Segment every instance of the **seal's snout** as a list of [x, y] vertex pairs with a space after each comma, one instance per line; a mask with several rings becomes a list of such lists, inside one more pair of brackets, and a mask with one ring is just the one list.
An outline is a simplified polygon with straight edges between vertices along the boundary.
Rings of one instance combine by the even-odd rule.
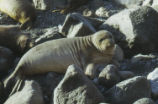
[[106, 48], [113, 48], [115, 45], [115, 43], [113, 39], [109, 39], [109, 40], [106, 45]]

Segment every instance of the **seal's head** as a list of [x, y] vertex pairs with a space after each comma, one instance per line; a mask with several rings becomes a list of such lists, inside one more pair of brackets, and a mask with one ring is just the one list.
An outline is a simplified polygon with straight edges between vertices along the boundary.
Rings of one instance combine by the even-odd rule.
[[114, 50], [115, 44], [114, 40], [112, 35], [113, 34], [105, 30], [102, 30], [97, 32], [92, 36], [92, 40], [95, 47], [100, 51], [106, 54], [108, 53], [112, 53], [112, 55]]

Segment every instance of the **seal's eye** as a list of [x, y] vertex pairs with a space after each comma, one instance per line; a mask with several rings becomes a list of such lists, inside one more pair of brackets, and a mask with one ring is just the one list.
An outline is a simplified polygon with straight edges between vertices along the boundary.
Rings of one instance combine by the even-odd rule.
[[106, 37], [102, 38], [98, 41], [100, 42], [104, 41], [106, 38], [104, 38]]

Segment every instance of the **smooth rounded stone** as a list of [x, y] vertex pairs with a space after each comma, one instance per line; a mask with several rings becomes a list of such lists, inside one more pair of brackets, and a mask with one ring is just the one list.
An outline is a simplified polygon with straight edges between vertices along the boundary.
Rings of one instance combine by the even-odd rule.
[[107, 65], [100, 73], [98, 79], [99, 83], [102, 85], [103, 85], [108, 88], [112, 87], [114, 85], [120, 81], [120, 78], [117, 67], [114, 65]]
[[156, 5], [154, 5], [153, 8], [155, 10], [158, 12], [158, 4]]
[[124, 53], [122, 49], [119, 45], [116, 44], [115, 47], [115, 51], [114, 58], [112, 59], [119, 61], [123, 61], [124, 57]]
[[133, 103], [134, 104], [155, 104], [155, 102], [150, 98], [142, 98], [138, 100]]
[[158, 5], [158, 0], [153, 0], [153, 2], [152, 6], [154, 6]]
[[91, 25], [89, 21], [84, 18], [81, 14], [77, 13], [71, 13], [73, 14], [69, 14], [67, 15], [65, 20], [62, 26], [61, 27], [60, 29], [59, 27], [59, 32], [64, 36], [69, 38], [72, 37], [80, 36], [84, 36], [92, 34], [96, 32], [95, 28]]
[[149, 81], [144, 77], [142, 76], [137, 76], [132, 78], [131, 78], [121, 82], [117, 84], [110, 89], [106, 92], [105, 93], [104, 95], [106, 99], [106, 102], [114, 104], [131, 104], [135, 101], [141, 98], [148, 97], [150, 98], [151, 94], [151, 90]]
[[66, 73], [63, 79], [59, 84], [54, 91], [54, 104], [97, 104], [101, 102], [104, 102], [104, 97], [102, 95], [92, 82], [85, 76], [82, 70], [78, 67], [74, 65], [70, 65], [68, 68]]
[[139, 54], [134, 56], [133, 56], [131, 60], [132, 63], [136, 63], [140, 61], [144, 61], [151, 60], [157, 57], [154, 55], [149, 54], [151, 55], [145, 55]]
[[148, 74], [147, 79], [150, 80], [152, 92], [152, 96], [154, 99], [158, 99], [158, 68], [155, 69], [151, 72]]
[[156, 52], [158, 49], [157, 32], [158, 34], [158, 14], [153, 8], [146, 6], [144, 6], [142, 7], [130, 9], [126, 9], [118, 13], [113, 15], [106, 20], [105, 23], [100, 26], [100, 29], [105, 29], [111, 32], [112, 32], [116, 42], [124, 51], [126, 57], [130, 57], [136, 54], [141, 53], [147, 53]]
[[9, 72], [8, 71], [11, 67], [14, 60], [14, 56], [12, 51], [10, 49], [0, 46], [0, 79], [1, 81], [1, 77], [5, 74]]
[[46, 10], [54, 8], [53, 7], [53, 0], [33, 0], [34, 5], [36, 9], [41, 10]]
[[94, 15], [93, 11], [87, 8], [85, 9], [84, 9], [82, 13], [84, 15], [82, 16], [89, 17], [93, 17]]
[[118, 4], [127, 8], [132, 8], [136, 7], [141, 6], [144, 0], [111, 0], [114, 2]]
[[154, 70], [147, 75], [147, 79], [153, 81], [158, 81], [158, 68], [155, 68]]
[[109, 13], [106, 8], [102, 7], [100, 7], [100, 8], [96, 10], [95, 15], [96, 13], [96, 16], [104, 18], [106, 18], [110, 17], [109, 14]]
[[134, 73], [130, 71], [119, 71], [119, 74], [121, 78], [121, 80], [126, 80], [126, 79], [134, 77]]
[[30, 81], [26, 80], [24, 86], [21, 91], [17, 92], [8, 98], [4, 104], [44, 104], [42, 93], [40, 87], [38, 83], [34, 81]]
[[151, 6], [153, 2], [153, 0], [144, 0], [143, 4], [141, 5], [144, 6]]

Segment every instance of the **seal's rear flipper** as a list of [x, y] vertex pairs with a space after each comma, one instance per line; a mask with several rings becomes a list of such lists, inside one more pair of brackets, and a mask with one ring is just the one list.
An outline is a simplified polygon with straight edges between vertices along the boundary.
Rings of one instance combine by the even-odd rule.
[[17, 81], [14, 87], [9, 95], [10, 96], [19, 91], [20, 91], [23, 85], [24, 79], [24, 77], [20, 77]]

